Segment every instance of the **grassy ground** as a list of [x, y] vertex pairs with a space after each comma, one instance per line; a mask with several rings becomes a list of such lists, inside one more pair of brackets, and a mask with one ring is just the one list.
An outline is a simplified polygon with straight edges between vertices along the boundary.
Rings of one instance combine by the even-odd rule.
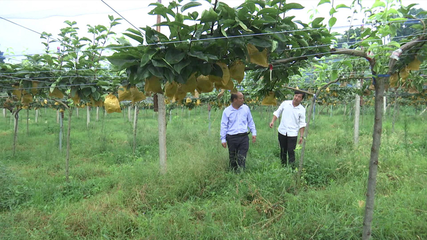
[[[174, 109], [167, 127], [168, 171], [166, 175], [159, 175], [157, 123], [156, 116], [151, 110], [141, 110], [138, 125], [138, 144], [135, 155], [132, 151], [132, 125], [127, 119], [127, 114], [110, 114], [95, 121], [93, 111], [91, 124], [86, 128], [86, 111], [80, 110], [80, 116], [73, 115], [71, 136], [70, 181], [65, 182], [65, 138], [62, 153], [58, 149], [58, 126], [55, 111], [42, 109], [38, 124], [34, 122], [34, 112], [30, 112], [29, 132], [26, 131], [25, 111], [21, 115], [17, 152], [13, 157], [13, 124], [8, 117], [0, 119], [0, 239], [360, 239], [363, 225], [364, 206], [373, 124], [372, 110], [365, 109], [361, 118], [360, 141], [356, 148], [353, 144], [353, 118], [337, 110], [316, 116], [310, 127], [304, 162], [302, 188], [295, 194], [295, 171], [280, 166], [277, 131], [268, 127], [272, 114], [272, 108], [256, 107], [253, 113], [258, 132], [257, 142], [250, 146], [246, 171], [239, 175], [228, 171], [227, 149], [222, 148], [219, 138], [220, 111], [212, 111], [210, 132], [207, 109], [203, 107], [191, 111]], [[427, 149], [426, 118], [409, 109], [402, 109], [393, 131], [392, 115], [387, 115], [384, 121], [373, 225], [373, 239], [427, 239], [427, 162], [425, 156]]]

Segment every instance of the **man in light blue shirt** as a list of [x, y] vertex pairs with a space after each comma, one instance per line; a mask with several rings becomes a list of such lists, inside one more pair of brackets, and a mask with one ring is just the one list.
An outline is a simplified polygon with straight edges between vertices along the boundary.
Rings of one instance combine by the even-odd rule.
[[[271, 129], [274, 125], [274, 123], [280, 116], [281, 118], [280, 123], [278, 129], [278, 137], [281, 151], [280, 156], [282, 165], [290, 164], [294, 166], [295, 160], [295, 150], [298, 138], [298, 132], [300, 136], [298, 143], [301, 144], [303, 139], [304, 131], [306, 125], [305, 118], [306, 112], [304, 107], [300, 104], [306, 94], [300, 91], [295, 91], [293, 101], [289, 100], [282, 102], [278, 109], [273, 113], [273, 119], [269, 125]], [[289, 155], [289, 163], [287, 158]]]
[[244, 169], [246, 157], [249, 147], [248, 127], [252, 133], [252, 142], [255, 143], [256, 139], [256, 129], [249, 107], [244, 104], [244, 97], [241, 92], [231, 93], [231, 105], [224, 109], [222, 116], [220, 133], [222, 146], [226, 148], [228, 143], [230, 164], [230, 168], [235, 171], [240, 168]]

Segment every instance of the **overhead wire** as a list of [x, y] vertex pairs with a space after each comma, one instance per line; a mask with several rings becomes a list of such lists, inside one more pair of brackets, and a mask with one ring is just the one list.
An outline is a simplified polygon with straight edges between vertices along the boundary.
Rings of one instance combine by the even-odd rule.
[[[300, 29], [285, 31], [274, 32], [268, 33], [252, 34], [248, 34], [236, 36], [219, 37], [211, 38], [191, 40], [194, 42], [201, 41], [208, 41], [233, 38], [249, 37], [269, 35], [274, 34], [289, 33], [293, 33], [305, 31], [309, 31], [319, 29], [324, 29], [322, 28], [315, 28], [313, 29]], [[288, 50], [301, 50], [315, 48], [331, 46], [331, 44], [325, 44], [323, 45], [318, 45], [303, 47], [294, 48]], [[172, 42], [163, 43], [161, 42], [153, 44], [146, 44], [147, 46], [152, 45], [161, 45], [177, 43], [186, 43], [184, 42], [191, 43], [188, 41], [170, 41]], [[36, 33], [41, 35], [41, 33], [26, 27], [4, 18], [0, 17], [1, 18], [14, 24]], [[314, 56], [314, 57], [322, 54], [326, 54], [331, 52], [324, 52], [322, 53], [308, 54], [303, 56], [309, 57]], [[420, 34], [416, 35], [415, 33], [410, 35], [396, 37], [401, 39], [407, 37], [413, 36], [414, 37], [422, 35]], [[105, 2], [102, 0], [101, 1], [105, 4], [127, 21], [127, 20], [111, 7]], [[363, 41], [353, 42], [342, 42], [337, 44], [342, 44], [346, 43], [357, 44]], [[122, 47], [107, 47], [104, 49], [118, 49]], [[59, 77], [47, 77], [45, 79], [57, 78]], [[122, 46], [125, 48], [133, 47], [135, 46]], [[139, 31], [133, 24], [128, 21], [128, 23], [135, 27]], [[423, 40], [420, 42], [425, 42], [427, 40]], [[27, 79], [19, 79], [22, 80], [27, 81]], [[38, 79], [43, 79], [43, 78], [38, 77]], [[83, 70], [89, 70], [87, 69], [80, 69]], [[351, 26], [357, 26], [356, 24]], [[10, 54], [5, 56], [11, 56]], [[51, 70], [46, 72], [52, 72]], [[21, 72], [16, 74], [22, 74]], [[11, 55], [14, 56], [19, 56], [17, 55]], [[380, 39], [376, 41], [381, 41]], [[392, 21], [395, 22], [397, 21]], [[71, 52], [73, 51], [68, 51]], [[334, 70], [329, 70], [332, 71]], [[78, 76], [73, 76], [76, 77]], [[52, 82], [47, 82], [50, 83]]]
[[117, 14], [123, 19], [136, 29], [138, 31], [142, 34], [143, 34], [140, 30], [139, 28], [138, 28], [129, 21], [123, 16], [113, 8], [109, 5], [103, 0], [100, 1], [102, 2]]
[[[160, 46], [172, 44], [186, 43], [190, 44], [192, 42], [212, 41], [236, 38], [241, 38], [261, 36], [265, 36], [269, 35], [289, 33], [290, 34], [300, 32], [316, 30], [324, 29], [324, 27], [320, 27], [318, 28], [300, 29], [280, 31], [275, 32], [263, 33], [246, 34], [229, 36], [225, 36], [208, 38], [202, 39], [184, 40], [165, 42], [160, 42], [144, 44], [143, 46]], [[123, 46], [117, 47], [119, 46], [110, 47], [108, 46], [101, 49], [119, 50], [120, 49], [133, 48], [136, 46]], [[329, 44], [327, 45], [320, 45], [295, 48], [296, 49], [313, 48], [325, 46], [330, 46]], [[396, 21], [388, 21], [381, 24], [384, 24], [400, 22], [404, 22], [404, 20], [400, 20]], [[27, 55], [3, 55], [6, 57], [22, 57]], [[342, 26], [343, 27], [363, 26], [367, 24], [362, 24], [358, 25], [354, 25]], [[128, 22], [130, 24], [140, 32], [143, 34], [139, 29], [135, 27], [132, 23]], [[104, 2], [108, 7], [109, 5], [102, 0], [100, 1]], [[412, 36], [411, 34], [406, 36], [401, 36], [404, 37]], [[29, 55], [38, 55], [37, 54], [26, 54]], [[75, 51], [66, 51], [70, 53]], [[381, 41], [380, 39], [376, 41]], [[425, 18], [421, 20], [427, 19]], [[34, 31], [37, 33], [39, 32]], [[376, 40], [371, 40], [374, 41]]]
[[32, 32], [36, 33], [40, 35], [43, 35], [39, 32], [29, 28], [17, 23], [5, 18], [0, 16], [0, 19], [2, 19], [13, 24], [28, 30]]

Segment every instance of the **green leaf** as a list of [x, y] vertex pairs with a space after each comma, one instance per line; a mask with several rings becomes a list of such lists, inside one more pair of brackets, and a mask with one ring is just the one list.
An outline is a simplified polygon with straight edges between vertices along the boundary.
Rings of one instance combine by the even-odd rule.
[[144, 67], [146, 64], [150, 62], [150, 61], [157, 52], [156, 50], [149, 50], [148, 52], [142, 55], [140, 63], [140, 67]]
[[266, 14], [271, 15], [277, 15], [279, 13], [278, 9], [272, 8], [265, 8], [261, 9], [260, 11], [258, 11], [257, 15], [263, 15], [265, 14], [268, 15]]
[[332, 28], [335, 24], [337, 20], [337, 18], [333, 17], [331, 17], [328, 23], [330, 28]]
[[179, 74], [180, 74], [182, 69], [188, 66], [191, 62], [189, 59], [184, 59], [186, 60], [183, 60], [175, 64], [174, 65], [174, 70]]
[[378, 7], [386, 7], [385, 3], [380, 0], [376, 0], [376, 1], [371, 8], [372, 9]]
[[350, 7], [344, 4], [338, 4], [336, 7], [336, 9], [343, 8], [349, 8], [350, 10]]
[[150, 77], [151, 76], [150, 71], [149, 71], [147, 66], [145, 67], [138, 67], [136, 74], [137, 78], [140, 80], [144, 80]]
[[365, 30], [360, 36], [361, 39], [365, 38], [364, 37], [369, 35], [370, 33], [371, 35], [371, 30], [372, 29], [369, 28], [365, 29]]
[[143, 37], [138, 36], [133, 34], [127, 33], [123, 33], [123, 35], [127, 36], [135, 40], [141, 44], [145, 43], [144, 42], [144, 41]]
[[111, 56], [107, 57], [107, 58], [113, 65], [117, 66], [119, 70], [121, 70], [134, 65], [138, 65], [138, 63], [137, 59], [133, 56], [128, 55], [128, 54], [115, 53]]
[[287, 11], [293, 9], [304, 9], [304, 6], [300, 5], [302, 4], [296, 3], [290, 3], [288, 4], [284, 4], [283, 9], [285, 9]]
[[198, 2], [190, 2], [181, 7], [181, 12], [183, 12], [188, 9], [194, 7], [201, 6], [202, 4]]
[[330, 3], [330, 0], [321, 0], [318, 4], [317, 6], [319, 6], [326, 3]]
[[241, 26], [239, 27], [243, 27], [241, 28], [248, 32], [252, 32], [252, 30], [247, 27], [238, 17], [235, 17], [235, 21]]
[[209, 11], [205, 10], [202, 13], [202, 15], [200, 19], [201, 22], [212, 22], [217, 21], [218, 17], [218, 13], [216, 13], [213, 9], [209, 9]]
[[277, 49], [278, 45], [278, 41], [273, 40], [272, 43], [271, 52], [273, 52]]
[[86, 88], [82, 89], [81, 94], [82, 92], [85, 98], [89, 97], [92, 93], [92, 92], [91, 88]]
[[260, 38], [254, 37], [254, 38], [249, 40], [248, 42], [258, 47], [265, 48], [270, 48], [271, 46], [271, 40], [266, 38]]
[[77, 92], [78, 92], [78, 87], [72, 87], [70, 92], [70, 96], [73, 97], [75, 97]]
[[203, 63], [202, 63], [198, 65], [197, 66], [201, 74], [206, 76], [209, 75], [212, 70], [212, 64], [205, 62]]
[[159, 68], [152, 65], [148, 65], [148, 69], [151, 74], [160, 78], [164, 77], [163, 76], [162, 71], [164, 70], [163, 68]]
[[334, 8], [331, 8], [330, 12], [329, 10], [329, 15], [331, 16], [338, 11]]
[[318, 28], [322, 27], [322, 22], [324, 19], [323, 17], [319, 17], [315, 19], [314, 19], [312, 23], [312, 27], [314, 28]]
[[208, 62], [212, 60], [218, 60], [218, 57], [214, 55], [203, 53], [205, 52], [197, 51], [192, 51], [188, 53], [188, 55], [196, 58], [201, 59], [207, 62]]
[[151, 62], [153, 65], [153, 66], [163, 68], [169, 67], [168, 66], [165, 62], [164, 60], [160, 60], [152, 59]]
[[227, 37], [227, 33], [225, 32], [225, 28], [223, 27], [221, 27], [221, 32], [223, 35], [223, 36]]
[[393, 46], [397, 48], [400, 48], [401, 47], [400, 43], [399, 43], [395, 41], [391, 41], [387, 44]]
[[298, 42], [301, 47], [308, 47], [309, 45], [307, 41], [305, 39], [301, 38], [302, 39], [297, 39]]
[[167, 51], [165, 57], [166, 61], [170, 64], [172, 64], [172, 65], [180, 62], [186, 55], [186, 53], [181, 51], [179, 51], [175, 49], [167, 49]]
[[331, 80], [333, 81], [337, 79], [338, 77], [338, 70], [333, 70], [331, 74]]
[[407, 18], [393, 18], [388, 21], [393, 22], [402, 22], [402, 23], [408, 20]]
[[152, 3], [148, 5], [151, 6], [156, 6], [156, 7], [148, 13], [151, 15], [160, 15], [166, 19], [168, 19], [167, 13], [168, 14], [172, 16], [175, 16], [175, 13], [170, 9], [169, 9], [161, 4], [162, 3]]
[[163, 72], [163, 78], [170, 82], [174, 81], [175, 80], [175, 76], [172, 71], [168, 69], [164, 69]]
[[112, 21], [114, 20], [114, 16], [112, 15], [108, 15], [109, 20]]
[[211, 75], [217, 76], [219, 77], [223, 77], [223, 72], [220, 66], [216, 64], [213, 64], [210, 74]]
[[100, 100], [101, 94], [101, 93], [97, 91], [95, 92], [94, 92], [91, 94], [92, 98], [96, 101]]
[[353, 64], [351, 60], [346, 60], [342, 61], [342, 64], [346, 65], [347, 67], [351, 69], [352, 67], [353, 69]]

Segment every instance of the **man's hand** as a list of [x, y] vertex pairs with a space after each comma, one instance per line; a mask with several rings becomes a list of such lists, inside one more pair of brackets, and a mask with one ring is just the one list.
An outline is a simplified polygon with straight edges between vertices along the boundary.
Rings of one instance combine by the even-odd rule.
[[302, 144], [303, 140], [303, 137], [300, 137], [299, 142], [299, 144]]
[[256, 136], [252, 136], [252, 142], [255, 143], [256, 141]]
[[270, 122], [269, 126], [271, 129], [274, 125], [274, 122]]
[[225, 148], [227, 147], [227, 143], [225, 142], [221, 144], [223, 145], [222, 146]]

